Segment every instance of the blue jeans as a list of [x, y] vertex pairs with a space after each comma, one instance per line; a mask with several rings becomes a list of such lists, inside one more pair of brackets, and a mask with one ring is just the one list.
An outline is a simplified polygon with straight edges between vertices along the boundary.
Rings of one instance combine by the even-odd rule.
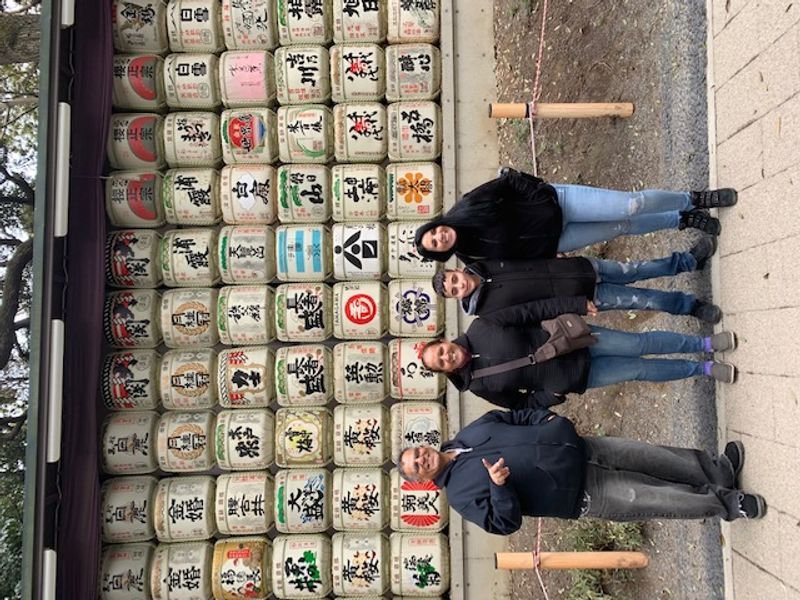
[[645, 359], [640, 357], [651, 354], [704, 353], [703, 337], [662, 331], [638, 333], [631, 333], [591, 326], [591, 330], [598, 340], [596, 344], [589, 347], [591, 359], [587, 388], [597, 388], [627, 381], [667, 381], [687, 378], [704, 374], [704, 362], [675, 359]]
[[678, 228], [681, 211], [691, 210], [693, 206], [689, 192], [679, 192], [659, 190], [621, 191], [575, 185], [554, 184], [563, 216], [563, 229], [559, 244], [559, 251], [567, 252], [602, 241], [607, 241], [625, 234], [637, 235], [664, 229]]

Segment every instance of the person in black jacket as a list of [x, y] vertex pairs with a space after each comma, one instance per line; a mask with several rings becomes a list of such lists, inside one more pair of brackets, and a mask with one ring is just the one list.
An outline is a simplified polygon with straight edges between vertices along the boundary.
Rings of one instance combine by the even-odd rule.
[[421, 226], [415, 233], [415, 244], [420, 255], [443, 263], [455, 253], [464, 263], [482, 259], [553, 258], [557, 252], [568, 252], [602, 241], [607, 241], [624, 234], [641, 234], [664, 229], [696, 228], [717, 236], [720, 232], [720, 222], [708, 214], [706, 208], [728, 206], [736, 204], [737, 192], [729, 188], [699, 192], [673, 192], [661, 190], [626, 192], [574, 185], [549, 184], [534, 176], [505, 168], [499, 177], [470, 191], [444, 215]]
[[523, 516], [557, 517], [571, 519], [585, 516], [620, 521], [669, 518], [696, 519], [716, 516], [726, 520], [763, 517], [767, 506], [762, 496], [741, 492], [736, 481], [744, 463], [744, 446], [738, 441], [728, 443], [723, 455], [718, 456], [699, 450], [658, 446], [621, 438], [579, 436], [570, 421], [544, 409], [524, 409], [511, 411], [490, 411], [460, 431], [454, 439], [443, 444], [440, 451], [428, 446], [406, 448], [399, 454], [398, 469], [404, 479], [419, 482], [431, 482], [446, 490], [447, 501], [461, 516], [491, 533], [509, 535], [520, 528]]

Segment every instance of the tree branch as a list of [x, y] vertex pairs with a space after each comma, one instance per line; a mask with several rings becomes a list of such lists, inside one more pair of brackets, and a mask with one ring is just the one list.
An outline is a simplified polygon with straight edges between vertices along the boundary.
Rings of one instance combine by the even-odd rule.
[[0, 441], [14, 441], [21, 432], [27, 420], [27, 411], [17, 416], [0, 418]]
[[14, 322], [19, 306], [21, 288], [25, 268], [33, 257], [33, 240], [29, 239], [16, 248], [13, 256], [6, 267], [5, 278], [3, 285], [3, 301], [0, 305], [0, 369], [5, 368], [10, 358], [16, 336]]
[[[23, 194], [25, 198], [25, 204], [33, 205], [35, 197], [34, 189], [31, 186], [22, 176], [12, 173], [8, 170], [5, 164], [0, 165], [0, 174], [4, 176], [6, 180], [17, 186]], [[10, 196], [4, 196], [7, 198]]]

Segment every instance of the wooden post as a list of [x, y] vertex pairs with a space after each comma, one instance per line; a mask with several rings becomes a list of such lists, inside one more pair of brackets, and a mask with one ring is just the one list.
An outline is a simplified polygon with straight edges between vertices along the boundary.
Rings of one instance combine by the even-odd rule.
[[[550, 570], [577, 569], [635, 569], [647, 567], [649, 560], [648, 556], [641, 552], [540, 552], [540, 568]], [[522, 552], [518, 553], [495, 553], [496, 569], [519, 570], [530, 570], [534, 569], [533, 553]]]
[[[635, 109], [633, 103], [537, 103], [537, 118], [582, 118], [615, 117], [627, 118], [633, 115]], [[489, 108], [489, 118], [529, 118], [529, 103], [490, 103]]]

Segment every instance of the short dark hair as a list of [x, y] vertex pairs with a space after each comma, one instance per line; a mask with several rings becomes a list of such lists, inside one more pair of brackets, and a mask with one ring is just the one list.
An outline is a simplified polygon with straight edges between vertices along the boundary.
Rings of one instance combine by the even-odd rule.
[[444, 281], [447, 270], [439, 270], [433, 275], [432, 280], [432, 284], [433, 288], [437, 295], [447, 298], [444, 288]]
[[415, 479], [404, 471], [401, 460], [403, 456], [406, 452], [415, 449], [411, 446], [407, 446], [402, 448], [398, 456], [397, 468], [399, 473], [400, 477], [406, 481], [412, 482], [416, 482], [416, 479]]

